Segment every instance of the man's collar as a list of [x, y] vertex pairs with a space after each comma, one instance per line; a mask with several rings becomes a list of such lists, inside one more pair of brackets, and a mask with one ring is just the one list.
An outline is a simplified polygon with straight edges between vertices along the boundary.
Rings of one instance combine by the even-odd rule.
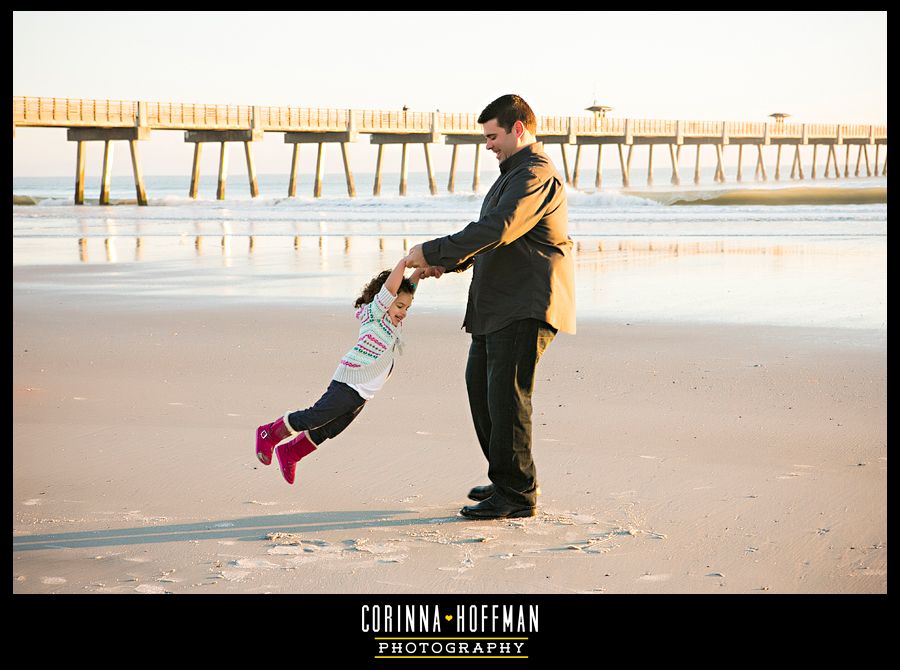
[[543, 151], [543, 146], [541, 142], [535, 142], [521, 148], [511, 156], [500, 163], [499, 168], [502, 175], [508, 171], [524, 163], [530, 157], [536, 153]]

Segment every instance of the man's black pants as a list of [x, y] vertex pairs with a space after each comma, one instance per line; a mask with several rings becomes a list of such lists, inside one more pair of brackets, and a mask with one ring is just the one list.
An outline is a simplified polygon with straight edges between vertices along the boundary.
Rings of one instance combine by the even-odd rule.
[[532, 396], [537, 363], [557, 332], [545, 322], [534, 319], [518, 320], [495, 332], [484, 335], [473, 335], [466, 370], [466, 381], [470, 407], [477, 436], [483, 452], [489, 463], [488, 475], [497, 492], [510, 503], [535, 506], [537, 484], [536, 471], [532, 456]]

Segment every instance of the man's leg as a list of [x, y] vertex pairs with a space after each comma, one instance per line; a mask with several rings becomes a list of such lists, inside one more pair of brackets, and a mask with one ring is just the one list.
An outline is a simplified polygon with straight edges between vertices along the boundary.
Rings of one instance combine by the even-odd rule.
[[491, 428], [489, 443], [489, 476], [497, 492], [511, 504], [535, 506], [537, 494], [536, 471], [532, 456], [532, 397], [536, 367], [540, 358], [553, 339], [556, 331], [543, 322], [535, 319], [527, 319], [512, 323], [507, 327], [486, 336], [487, 394]]
[[487, 396], [487, 364], [486, 335], [473, 335], [468, 357], [465, 377], [470, 409], [477, 438], [486, 459], [490, 460], [489, 450], [490, 446], [491, 422]]

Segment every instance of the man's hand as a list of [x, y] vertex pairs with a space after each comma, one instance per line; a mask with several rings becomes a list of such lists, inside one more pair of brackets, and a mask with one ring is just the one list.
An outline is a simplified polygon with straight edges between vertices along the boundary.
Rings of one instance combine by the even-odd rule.
[[441, 266], [428, 266], [422, 270], [422, 277], [425, 278], [429, 277], [440, 278], [445, 271], [445, 268]]
[[422, 244], [417, 244], [409, 252], [406, 258], [406, 268], [427, 268], [428, 264], [423, 254]]

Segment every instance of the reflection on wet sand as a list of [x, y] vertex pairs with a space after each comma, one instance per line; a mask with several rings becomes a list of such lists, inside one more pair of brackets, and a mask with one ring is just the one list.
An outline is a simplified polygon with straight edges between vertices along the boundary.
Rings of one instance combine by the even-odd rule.
[[790, 256], [819, 256], [826, 255], [851, 256], [856, 253], [852, 248], [844, 247], [838, 248], [813, 242], [801, 244], [763, 243], [740, 240], [717, 239], [698, 241], [668, 240], [625, 239], [609, 240], [598, 239], [577, 241], [575, 247], [575, 256], [578, 269], [606, 272], [623, 263], [647, 265], [673, 258], [696, 256], [761, 256], [775, 259]]
[[104, 245], [106, 253], [106, 258], [107, 262], [114, 263], [118, 261], [117, 256], [115, 242], [114, 238], [106, 238], [104, 241]]
[[[603, 271], [611, 265], [623, 262], [654, 262], [676, 257], [705, 255], [780, 256], [832, 254], [848, 254], [846, 247], [839, 250], [813, 242], [800, 244], [762, 243], [731, 239], [686, 240], [672, 239], [609, 239], [595, 238], [575, 241], [574, 253], [578, 268]], [[135, 237], [133, 261], [144, 261], [148, 250], [164, 253], [171, 245], [171, 237]], [[351, 258], [357, 255], [368, 258], [375, 249], [368, 248], [367, 239], [343, 236], [343, 256]], [[235, 257], [233, 241], [244, 236], [227, 233], [221, 235], [219, 248], [221, 256], [227, 259]], [[120, 261], [116, 249], [117, 236], [104, 237], [103, 261], [112, 263]], [[320, 258], [337, 255], [332, 243], [333, 237], [321, 235], [315, 237]], [[79, 237], [77, 241], [79, 260], [84, 263], [91, 262], [88, 237]], [[208, 235], [198, 235], [193, 239], [194, 255], [198, 257], [207, 255]], [[285, 248], [280, 237], [266, 237], [264, 248], [265, 252], [276, 252]], [[397, 238], [377, 238], [377, 253], [382, 254], [397, 244]], [[256, 253], [262, 240], [250, 234], [247, 238], [247, 257]], [[312, 248], [305, 245], [301, 234], [290, 238], [294, 252]], [[403, 236], [400, 241], [403, 253], [407, 253], [415, 241]], [[159, 261], [159, 254], [151, 254]]]
[[[594, 314], [622, 319], [674, 318], [688, 320], [820, 324], [837, 324], [842, 327], [883, 328], [886, 321], [886, 249], [881, 236], [766, 236], [683, 237], [615, 236], [578, 237], [573, 247], [579, 315]], [[239, 295], [283, 299], [343, 300], [377, 269], [387, 269], [424, 238], [386, 235], [381, 237], [333, 235], [233, 235], [224, 235], [81, 237], [77, 240], [77, 254], [82, 264], [119, 263], [122, 270], [115, 275], [123, 290], [139, 292], [207, 292], [212, 295]], [[429, 285], [429, 305], [458, 308], [466, 303], [471, 276], [455, 275]], [[70, 262], [74, 251], [69, 239], [54, 245], [42, 244], [40, 252]], [[117, 253], [133, 245], [135, 253]]]

